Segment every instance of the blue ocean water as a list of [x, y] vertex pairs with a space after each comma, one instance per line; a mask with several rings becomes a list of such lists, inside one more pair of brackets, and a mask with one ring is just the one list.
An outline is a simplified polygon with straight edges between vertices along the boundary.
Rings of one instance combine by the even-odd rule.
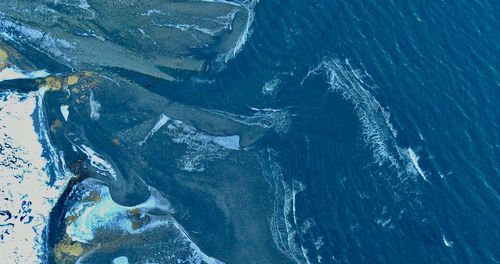
[[[172, 71], [179, 81], [158, 80], [127, 70], [114, 70], [151, 91], [177, 103], [225, 113], [229, 119], [238, 117], [265, 122], [277, 123], [263, 139], [242, 149], [256, 155], [264, 167], [264, 176], [274, 192], [274, 215], [268, 221], [276, 247], [294, 263], [500, 263], [500, 232], [497, 226], [500, 219], [500, 77], [498, 72], [500, 50], [499, 1], [417, 1], [411, 2], [360, 0], [345, 1], [335, 0], [250, 1], [233, 0], [244, 5], [254, 12], [251, 34], [236, 57], [221, 65], [212, 65], [200, 73]], [[195, 239], [214, 236], [199, 245], [209, 255], [222, 256], [232, 244], [219, 230], [227, 231], [225, 226], [214, 226], [220, 216], [210, 217], [205, 204], [174, 184], [174, 180], [161, 176], [151, 177], [148, 183], [165, 189], [173, 197], [177, 196], [197, 214], [185, 217], [183, 224]], [[174, 148], [165, 149], [151, 148], [151, 160], [169, 175], [178, 170], [173, 159]], [[260, 179], [241, 189], [256, 191], [247, 197], [255, 197], [267, 191], [260, 188]], [[107, 138], [87, 133], [90, 141], [109, 150]], [[112, 100], [106, 101], [106, 96], [99, 97], [104, 109], [115, 102], [114, 94], [108, 91]], [[86, 123], [71, 114], [75, 124], [93, 129], [94, 123]], [[54, 211], [56, 216], [63, 210], [62, 202]], [[262, 201], [256, 201], [252, 209], [258, 211]], [[50, 232], [55, 233], [60, 226], [56, 223]], [[57, 153], [46, 152], [52, 161]], [[23, 27], [13, 27], [19, 31], [30, 31]], [[37, 115], [35, 122], [46, 118], [42, 115]], [[219, 240], [222, 246], [208, 243]], [[9, 22], [2, 27], [9, 28], [14, 24]], [[230, 150], [240, 151], [238, 144]], [[82, 1], [80, 7], [87, 11]]]
[[276, 151], [276, 158], [282, 166], [281, 172], [289, 204], [284, 203], [288, 231], [283, 248], [299, 262], [324, 263], [500, 263], [499, 200], [500, 94], [498, 66], [500, 52], [499, 5], [498, 1], [336, 1], [332, 0], [298, 1], [262, 1], [257, 6], [253, 33], [242, 52], [222, 72], [206, 77], [206, 85], [199, 81], [181, 92], [177, 89], [164, 92], [181, 100], [236, 112], [245, 112], [251, 107], [286, 108], [293, 115], [289, 133], [268, 138], [262, 145]]

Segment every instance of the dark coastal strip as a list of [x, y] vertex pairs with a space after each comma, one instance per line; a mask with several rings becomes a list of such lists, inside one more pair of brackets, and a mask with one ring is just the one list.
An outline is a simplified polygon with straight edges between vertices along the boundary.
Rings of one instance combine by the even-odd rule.
[[67, 202], [74, 187], [86, 179], [90, 177], [89, 171], [85, 170], [83, 167], [86, 157], [82, 156], [76, 159], [70, 167], [70, 171], [75, 175], [79, 177], [75, 177], [70, 180], [66, 188], [62, 194], [58, 199], [56, 204], [53, 208], [49, 215], [49, 220], [47, 240], [47, 245], [49, 250], [47, 252], [47, 260], [49, 264], [56, 263], [53, 248], [61, 241], [64, 236], [65, 232], [61, 232], [61, 230], [65, 230], [66, 226], [64, 219], [66, 211], [65, 209], [67, 206]]
[[36, 80], [30, 79], [17, 79], [15, 80], [8, 80], [1, 82], [0, 83], [0, 92], [9, 92], [16, 91], [22, 93], [27, 93], [35, 91], [39, 90], [38, 89], [38, 84]]

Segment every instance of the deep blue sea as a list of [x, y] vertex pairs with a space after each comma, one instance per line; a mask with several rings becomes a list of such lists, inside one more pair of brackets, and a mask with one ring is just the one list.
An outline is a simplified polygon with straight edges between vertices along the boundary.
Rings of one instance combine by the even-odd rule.
[[215, 80], [215, 84], [205, 85], [199, 82], [189, 87], [164, 91], [168, 96], [214, 108], [243, 113], [251, 107], [286, 108], [292, 113], [292, 124], [288, 133], [270, 137], [260, 144], [275, 150], [283, 168], [282, 175], [291, 192], [291, 212], [287, 219], [295, 233], [287, 238], [299, 262], [322, 263], [500, 263], [500, 194], [500, 80], [499, 71], [500, 40], [499, 1], [328, 1], [261, 1], [256, 7], [252, 34], [241, 53], [222, 71], [206, 79]]
[[[68, 132], [54, 141], [62, 151], [77, 151], [76, 143], [100, 146], [104, 157], [116, 163], [125, 163], [133, 173], [125, 173], [122, 198], [136, 190], [141, 196], [116, 210], [144, 202], [150, 190], [146, 183], [166, 193], [174, 202], [185, 203], [186, 213], [173, 214], [187, 231], [175, 224], [186, 241], [191, 241], [188, 232], [208, 255], [223, 256], [226, 252], [246, 252], [240, 248], [259, 240], [275, 245], [260, 232], [258, 224], [269, 222], [269, 232], [279, 250], [293, 263], [500, 263], [500, 1], [479, 0], [417, 1], [374, 0], [233, 0], [254, 13], [247, 41], [237, 55], [226, 63], [213, 64], [205, 71], [187, 63], [170, 72], [182, 76], [176, 81], [161, 80], [162, 74], [147, 77], [149, 60], [121, 59], [122, 54], [131, 54], [128, 50], [93, 60], [100, 52], [89, 51], [82, 36], [121, 44], [127, 24], [122, 29], [110, 22], [107, 25], [117, 32], [107, 32], [103, 26], [102, 34], [109, 33], [104, 40], [91, 32], [74, 32], [75, 61], [128, 79], [121, 94], [106, 75], [95, 74], [100, 81], [108, 80], [107, 86], [88, 88], [90, 99], [83, 96], [71, 105], [70, 96], [81, 91], [73, 88], [67, 97], [49, 92], [47, 105], [53, 104], [56, 108], [47, 108], [47, 117], [63, 111], [62, 102], [72, 107], [68, 130], [80, 131], [86, 141]], [[178, 130], [191, 136], [201, 133], [174, 127], [175, 132], [159, 133], [150, 145], [140, 149], [146, 140], [168, 122], [180, 126], [191, 121], [171, 121], [162, 111], [178, 107], [170, 112], [197, 123], [214, 134], [197, 140], [212, 140], [198, 145], [219, 143], [255, 124], [236, 125], [213, 114], [228, 113], [224, 118], [247, 117], [276, 123], [272, 132], [247, 133], [260, 139], [240, 148], [239, 142], [224, 153], [241, 151], [242, 155], [218, 165], [235, 171], [211, 172], [204, 179], [193, 171], [180, 173], [174, 156], [190, 148], [174, 149], [165, 139]], [[50, 36], [66, 36], [65, 30], [75, 26], [67, 16], [68, 24], [48, 34], [20, 25], [4, 18], [2, 9], [0, 27], [4, 40], [19, 44], [37, 42], [19, 50], [30, 56], [30, 49], [42, 51], [68, 42], [57, 42]], [[274, 208], [258, 197], [254, 205], [244, 204], [247, 198], [267, 194], [260, 184], [265, 180], [242, 180], [241, 190], [255, 193], [242, 195], [240, 206], [237, 176], [255, 175], [254, 161], [263, 166], [265, 178], [275, 192]], [[51, 6], [63, 13], [71, 7], [89, 12], [87, 1], [55, 1]], [[172, 51], [198, 59], [185, 39], [174, 42]], [[153, 128], [139, 145], [118, 151], [128, 138], [131, 142], [149, 126]], [[65, 196], [78, 195], [68, 191], [60, 199], [51, 221], [62, 222]], [[114, 259], [117, 251], [126, 255], [129, 245], [123, 242], [116, 252], [107, 252], [105, 246], [102, 259]], [[215, 202], [236, 197], [226, 217]], [[248, 222], [257, 223], [255, 238], [246, 240], [248, 229], [240, 227]], [[182, 25], [175, 28], [183, 32], [207, 33], [195, 25]], [[238, 10], [211, 21], [223, 24], [224, 19], [234, 20]], [[6, 29], [28, 36], [17, 40], [9, 36]], [[224, 239], [238, 237], [237, 251]], [[90, 110], [81, 111], [80, 99], [89, 101]], [[139, 14], [134, 18], [162, 14], [159, 10]], [[95, 10], [112, 10], [101, 1]], [[67, 155], [79, 166], [86, 160]], [[136, 131], [128, 123], [147, 124]], [[261, 259], [281, 259], [270, 253]], [[250, 245], [264, 252], [267, 245]], [[52, 122], [53, 132], [64, 125]], [[267, 209], [276, 209], [267, 220]], [[62, 77], [58, 68], [48, 70]], [[141, 182], [129, 180], [140, 174]], [[189, 145], [189, 139], [174, 141]], [[207, 50], [199, 58], [213, 55]], [[226, 257], [232, 260], [241, 256], [234, 254]], [[194, 243], [185, 247], [195, 252]], [[102, 124], [98, 113], [102, 103]], [[73, 145], [62, 145], [62, 138]], [[263, 212], [252, 219], [252, 212]], [[52, 50], [55, 59], [60, 50]], [[80, 80], [92, 74], [80, 74]], [[147, 79], [142, 90], [141, 78]], [[217, 110], [209, 113], [198, 109]], [[135, 28], [146, 37], [143, 29]]]

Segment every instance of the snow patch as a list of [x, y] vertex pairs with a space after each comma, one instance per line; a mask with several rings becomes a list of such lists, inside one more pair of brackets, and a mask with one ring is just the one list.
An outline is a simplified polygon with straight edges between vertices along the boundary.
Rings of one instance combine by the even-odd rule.
[[101, 104], [97, 101], [95, 99], [93, 91], [91, 89], [90, 94], [89, 100], [90, 108], [90, 115], [91, 119], [95, 121], [99, 119], [100, 118], [100, 114], [99, 111], [101, 107]]
[[45, 70], [27, 71], [22, 70], [15, 66], [12, 67], [9, 67], [5, 68], [1, 71], [0, 72], [0, 82], [7, 81], [7, 80], [26, 79], [34, 79], [47, 77], [51, 74]]
[[63, 116], [66, 122], [68, 120], [69, 112], [68, 108], [69, 109], [68, 105], [61, 105], [60, 109], [61, 113]]

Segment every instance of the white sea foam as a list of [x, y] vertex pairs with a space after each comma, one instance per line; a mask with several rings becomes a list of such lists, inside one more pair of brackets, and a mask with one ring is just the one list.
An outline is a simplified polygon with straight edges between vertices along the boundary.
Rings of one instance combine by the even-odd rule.
[[81, 9], [87, 12], [90, 15], [85, 19], [92, 19], [96, 17], [96, 13], [91, 7], [87, 0], [64, 1], [55, 0], [54, 1], [54, 5], [63, 5], [67, 6], [74, 7]]
[[197, 31], [206, 34], [210, 36], [214, 36], [220, 31], [218, 30], [213, 30], [206, 28], [200, 27], [199, 25], [193, 24], [180, 24], [164, 23], [160, 23], [153, 21], [153, 25], [160, 27], [166, 27], [173, 28], [177, 29], [181, 31]]
[[231, 1], [223, 0], [201, 0], [204, 2], [220, 3], [229, 4], [227, 5], [239, 6], [237, 7], [241, 6], [241, 3]]
[[296, 196], [305, 189], [304, 185], [298, 181], [293, 180], [291, 185], [284, 181], [281, 167], [274, 161], [274, 157], [277, 153], [273, 150], [269, 149], [260, 155], [262, 163], [264, 167], [264, 175], [274, 190], [275, 191], [274, 212], [270, 225], [271, 231], [277, 248], [291, 260], [295, 263], [311, 263], [309, 259], [307, 250], [301, 245], [300, 241], [301, 231], [299, 231], [299, 225], [296, 213]]
[[94, 92], [91, 89], [90, 92], [89, 102], [90, 108], [90, 116], [93, 121], [97, 120], [100, 118], [100, 114], [99, 111], [101, 107], [100, 103], [99, 102], [95, 100]]
[[265, 83], [262, 89], [262, 94], [266, 96], [272, 96], [276, 95], [277, 91], [278, 88], [281, 82], [281, 80], [277, 77]]
[[243, 8], [247, 10], [248, 16], [247, 14], [247, 19], [244, 30], [243, 30], [235, 44], [235, 46], [225, 53], [218, 56], [218, 61], [226, 63], [235, 58], [236, 56], [241, 50], [247, 41], [251, 33], [251, 26], [253, 23], [255, 14], [254, 9], [259, 0], [244, 1], [241, 3], [232, 2], [223, 0], [203, 0], [201, 1], [208, 2], [224, 3], [226, 4], [238, 6]]
[[410, 148], [408, 148], [408, 153], [411, 161], [414, 167], [420, 176], [426, 181], [428, 181], [428, 180], [424, 172], [421, 168], [418, 162], [419, 158], [414, 151]]
[[449, 247], [453, 247], [454, 243], [454, 242], [448, 240], [444, 234], [442, 236], [443, 242], [445, 245], [445, 246]]
[[419, 135], [419, 137], [423, 142], [425, 139], [420, 131], [418, 133]]
[[[165, 27], [174, 28], [184, 32], [189, 31], [196, 31], [213, 37], [222, 32], [225, 30], [229, 29], [229, 28], [231, 24], [230, 23], [222, 25], [221, 27], [214, 29], [205, 28], [195, 24], [181, 24], [163, 23], [152, 21], [153, 25], [160, 27]], [[235, 13], [232, 13], [234, 18]]]
[[161, 15], [166, 14], [160, 10], [156, 9], [151, 9], [145, 12], [141, 13], [141, 16], [150, 16], [154, 14], [163, 14]]
[[194, 243], [185, 230], [177, 221], [172, 221], [173, 224], [182, 235], [183, 239], [187, 241], [189, 241], [189, 245], [193, 253], [187, 260], [188, 263], [196, 263], [219, 264], [223, 264], [223, 262], [209, 256], [203, 253], [201, 249]]
[[68, 105], [61, 105], [60, 108], [61, 113], [63, 116], [66, 122], [68, 120], [69, 112], [68, 108], [69, 109]]
[[255, 114], [247, 116], [245, 115], [239, 115], [221, 111], [210, 111], [235, 121], [248, 125], [256, 125], [265, 128], [273, 129], [276, 133], [280, 134], [288, 132], [291, 125], [291, 115], [287, 109], [275, 109], [267, 108], [263, 109], [255, 108], [250, 108]]
[[353, 105], [356, 113], [361, 123], [364, 138], [366, 143], [372, 148], [375, 161], [380, 165], [386, 165], [394, 169], [399, 176], [415, 176], [420, 172], [412, 165], [412, 161], [408, 151], [402, 151], [396, 142], [397, 132], [390, 121], [390, 112], [383, 106], [379, 102], [372, 93], [377, 87], [371, 84], [372, 81], [368, 75], [364, 72], [354, 69], [348, 61], [342, 62], [338, 60], [327, 58], [322, 61], [316, 68], [311, 69], [302, 81], [302, 85], [310, 75], [326, 74], [330, 91], [339, 93], [342, 97]]
[[92, 32], [94, 31], [89, 31], [91, 32], [86, 32], [79, 34], [78, 35], [86, 37], [92, 37], [97, 39], [103, 42], [107, 41], [106, 40], [105, 38], [94, 33]]
[[[189, 31], [194, 31], [208, 35], [213, 37], [222, 32], [232, 29], [232, 24], [236, 15], [240, 11], [236, 8], [231, 11], [225, 15], [219, 16], [213, 19], [209, 18], [203, 18], [202, 20], [213, 22], [213, 24], [217, 24], [221, 26], [213, 28], [208, 28], [201, 26], [197, 24], [188, 24], [178, 23], [164, 22], [166, 17], [170, 21], [169, 14], [157, 9], [152, 9], [145, 12], [141, 13], [142, 16], [153, 17], [151, 24], [155, 26], [162, 27], [167, 27], [177, 29], [184, 32]], [[143, 29], [138, 30], [144, 35], [142, 36], [146, 35]], [[208, 2], [217, 2], [215, 1], [205, 1]]]
[[137, 28], [137, 29], [141, 34], [142, 38], [146, 38], [148, 39], [156, 46], [157, 44], [146, 32], [145, 30], [141, 28]]
[[[225, 156], [228, 153], [222, 150], [227, 149], [235, 150], [239, 149], [239, 136], [219, 137], [209, 135], [197, 130], [197, 129], [178, 120], [175, 120], [168, 125], [167, 126], [167, 133], [171, 136], [173, 141], [177, 143], [186, 144], [188, 147], [186, 154], [179, 161], [182, 169], [188, 171], [195, 171], [199, 172], [204, 171], [203, 161], [211, 160], [221, 158]], [[235, 144], [235, 139], [238, 138], [237, 144]]]
[[80, 145], [75, 147], [79, 149], [88, 157], [91, 165], [98, 170], [98, 174], [99, 173], [102, 175], [109, 175], [115, 180], [117, 180], [117, 176], [116, 172], [113, 167], [103, 156], [99, 154], [89, 147], [85, 145]]
[[42, 87], [36, 92], [37, 104], [38, 130], [38, 136], [40, 139], [40, 141], [45, 149], [46, 157], [48, 163], [45, 168], [45, 171], [49, 174], [51, 174], [51, 180], [54, 181], [54, 185], [66, 185], [69, 178], [73, 177], [72, 173], [70, 172], [65, 164], [62, 151], [57, 151], [54, 147], [50, 139], [49, 134], [49, 130], [47, 126], [48, 121], [45, 115], [45, 111], [43, 110], [45, 93], [50, 89], [46, 87]]
[[195, 76], [190, 78], [192, 82], [193, 82], [197, 84], [213, 84], [215, 83], [215, 79], [205, 79], [198, 77]]
[[22, 70], [18, 68], [15, 66], [11, 67], [7, 67], [0, 71], [0, 82], [8, 80], [23, 79], [34, 79], [47, 77], [51, 74], [45, 70], [27, 71]]
[[[51, 149], [45, 133], [46, 129], [43, 117], [43, 110], [39, 108], [44, 91], [36, 93], [23, 94], [15, 93], [0, 93], [0, 174], [2, 178], [0, 185], [0, 218], [2, 222], [0, 226], [0, 246], [2, 254], [2, 263], [45, 263], [47, 246], [45, 240], [50, 211], [55, 204], [69, 178], [66, 173], [53, 165], [61, 164], [60, 154]], [[34, 116], [39, 118], [39, 127], [34, 127]], [[52, 179], [48, 170], [56, 174]]]
[[391, 225], [392, 218], [390, 217], [385, 219], [381, 218], [377, 218], [375, 222], [379, 225], [385, 228], [388, 227], [386, 228], [392, 229], [392, 223]]

